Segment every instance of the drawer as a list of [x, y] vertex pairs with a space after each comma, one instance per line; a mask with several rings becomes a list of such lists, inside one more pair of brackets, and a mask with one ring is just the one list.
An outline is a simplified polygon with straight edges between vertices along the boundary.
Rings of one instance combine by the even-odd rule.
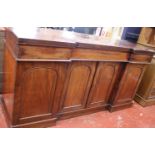
[[113, 51], [96, 50], [88, 49], [76, 49], [73, 51], [72, 58], [73, 59], [81, 59], [79, 60], [83, 59], [86, 60], [103, 61], [127, 61], [128, 59], [129, 54], [125, 52]]
[[130, 59], [130, 61], [143, 62], [150, 62], [152, 59], [152, 55], [138, 54], [131, 54]]
[[66, 60], [70, 58], [71, 53], [72, 49], [68, 48], [62, 48], [50, 47], [46, 47], [30, 46], [20, 46], [19, 54], [19, 58], [30, 59], [61, 59]]

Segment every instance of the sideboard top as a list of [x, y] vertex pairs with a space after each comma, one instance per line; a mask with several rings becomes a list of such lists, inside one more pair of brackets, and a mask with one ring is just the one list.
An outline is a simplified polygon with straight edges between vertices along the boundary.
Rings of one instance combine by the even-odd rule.
[[18, 40], [18, 44], [31, 45], [49, 46], [64, 47], [68, 47], [73, 48], [75, 47], [80, 48], [95, 49], [112, 50], [117, 51], [117, 50], [121, 51], [125, 51], [125, 52], [129, 51], [140, 52], [148, 52], [155, 53], [155, 48], [152, 48], [138, 44], [132, 43], [128, 41], [122, 40], [114, 40], [106, 39], [106, 40], [102, 37], [100, 36], [90, 35], [78, 33], [73, 32], [56, 30], [39, 28], [32, 28], [28, 29], [24, 28], [10, 28], [6, 30], [10, 31], [10, 30], [14, 33]]

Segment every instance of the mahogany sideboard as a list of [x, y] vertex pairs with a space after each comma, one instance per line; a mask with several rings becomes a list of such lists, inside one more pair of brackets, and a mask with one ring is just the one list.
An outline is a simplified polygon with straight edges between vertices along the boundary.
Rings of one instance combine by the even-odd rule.
[[20, 30], [13, 28], [11, 29], [6, 29], [6, 33], [4, 59], [4, 70], [2, 102], [7, 117], [8, 123], [10, 127], [47, 127], [55, 124], [57, 120], [63, 119], [104, 110], [112, 111], [129, 107], [133, 104], [133, 99], [147, 64], [151, 62], [155, 50], [147, 47], [121, 40], [104, 40], [100, 37], [56, 30], [45, 30], [38, 28], [28, 31], [26, 29]]

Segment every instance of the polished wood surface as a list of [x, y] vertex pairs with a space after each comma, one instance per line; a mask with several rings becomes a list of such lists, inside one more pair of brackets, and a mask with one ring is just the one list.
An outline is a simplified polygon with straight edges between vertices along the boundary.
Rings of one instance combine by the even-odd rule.
[[4, 62], [4, 70], [7, 74], [4, 74], [4, 82], [2, 99], [5, 111], [8, 115], [8, 121], [11, 127], [45, 127], [50, 124], [55, 124], [57, 120], [64, 119], [108, 109], [112, 111], [132, 106], [133, 99], [138, 86], [147, 65], [150, 63], [154, 53], [155, 53], [154, 49], [124, 41], [112, 40], [104, 41], [101, 37], [85, 35], [70, 32], [66, 32], [38, 29], [29, 32], [13, 29], [6, 29], [6, 38]]
[[103, 39], [103, 37], [101, 36], [90, 35], [77, 33], [73, 32], [46, 29], [38, 28], [25, 29], [23, 28], [12, 28], [12, 31], [16, 36], [20, 45], [27, 45], [25, 44], [32, 45], [50, 46], [63, 47], [77, 47], [82, 48], [107, 50], [122, 51], [129, 51], [133, 50], [136, 52], [145, 52], [145, 51], [154, 53], [154, 49], [149, 47], [138, 44], [136, 44], [123, 40]]
[[138, 39], [138, 43], [142, 44], [143, 45], [149, 46], [150, 47], [154, 47], [155, 49], [155, 28], [153, 27], [143, 27], [140, 34]]
[[28, 46], [20, 46], [20, 52], [21, 50], [19, 57], [25, 59], [30, 59], [28, 58], [35, 59], [51, 59], [49, 58], [54, 59], [64, 59], [68, 60], [70, 57], [72, 50], [68, 48], [60, 48], [44, 47]]
[[95, 71], [95, 62], [74, 62], [68, 66], [68, 70], [67, 75], [68, 75], [66, 78], [64, 91], [63, 106], [62, 110], [66, 112], [67, 111], [72, 111], [80, 109], [84, 109], [86, 106], [87, 97], [90, 89], [93, 78]]
[[66, 70], [65, 68], [65, 64], [61, 63], [39, 63], [31, 63], [23, 62], [18, 65], [17, 77], [18, 75], [18, 80], [16, 84], [16, 88], [15, 92], [17, 95], [15, 98], [16, 105], [15, 106], [15, 110], [17, 115], [14, 118], [15, 123], [19, 122], [20, 123], [25, 123], [33, 120], [34, 121], [39, 119], [41, 120], [46, 118], [47, 119], [53, 117], [57, 113], [61, 94], [64, 82]]
[[3, 57], [4, 51], [3, 53], [4, 49], [4, 40], [5, 34], [2, 28], [0, 26], [0, 93], [2, 93], [2, 87], [3, 79], [2, 81], [3, 75], [3, 65], [2, 67], [3, 63], [3, 59], [4, 55]]
[[116, 85], [118, 85], [117, 92], [115, 92], [114, 99], [112, 101], [113, 104], [109, 105], [114, 109], [111, 110], [115, 109], [122, 108], [120, 107], [131, 105], [133, 98], [136, 92], [138, 86], [143, 74], [145, 69], [145, 65], [133, 64], [126, 64], [125, 66], [125, 70], [124, 68], [123, 73], [120, 78]]
[[152, 62], [148, 66], [146, 69], [146, 70], [140, 84], [137, 93], [136, 91], [135, 99], [138, 103], [145, 107], [146, 106], [152, 105], [155, 104], [155, 58], [153, 58]]
[[114, 83], [116, 79], [120, 65], [120, 63], [115, 63], [99, 62], [97, 68], [92, 85], [89, 96], [88, 101], [88, 107], [92, 107], [106, 105], [108, 103], [111, 92], [113, 87], [114, 87]]

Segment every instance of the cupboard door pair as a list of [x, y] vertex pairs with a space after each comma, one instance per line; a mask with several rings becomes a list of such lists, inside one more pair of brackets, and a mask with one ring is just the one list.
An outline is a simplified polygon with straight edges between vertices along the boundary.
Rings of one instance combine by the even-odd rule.
[[63, 103], [62, 107], [62, 111], [64, 112], [68, 112], [77, 111], [83, 109], [84, 109], [103, 106], [107, 104], [109, 97], [115, 81], [119, 67], [120, 64], [118, 63], [95, 62], [94, 62], [74, 62], [69, 65], [67, 76], [67, 79], [65, 83], [65, 85], [62, 103]]

